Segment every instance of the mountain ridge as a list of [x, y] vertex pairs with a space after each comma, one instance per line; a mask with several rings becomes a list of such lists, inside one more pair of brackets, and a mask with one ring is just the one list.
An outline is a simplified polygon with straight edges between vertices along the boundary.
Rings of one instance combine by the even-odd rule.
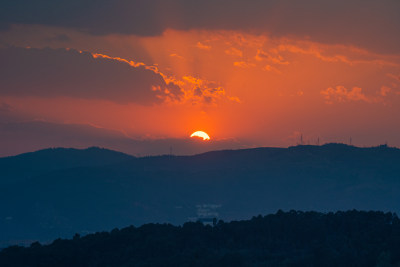
[[27, 179], [46, 172], [72, 168], [83, 166], [96, 166], [107, 165], [135, 158], [134, 157], [120, 152], [97, 147], [90, 147], [85, 149], [65, 148], [50, 148], [21, 154], [13, 156], [4, 157], [0, 158], [0, 167], [2, 174], [2, 179], [0, 179], [0, 183], [20, 181], [22, 179]]
[[[211, 213], [224, 220], [244, 219], [254, 215], [274, 212], [279, 209], [286, 210], [296, 209], [301, 210], [331, 211], [352, 209], [400, 212], [400, 149], [383, 146], [368, 148], [361, 148], [340, 144], [330, 144], [322, 146], [300, 146], [285, 148], [261, 148], [213, 151], [191, 156], [162, 155], [138, 158], [112, 151], [94, 148], [88, 150], [69, 150], [57, 149], [28, 154], [28, 158], [36, 155], [58, 153], [72, 155], [68, 164], [44, 169], [26, 168], [39, 160], [24, 163], [25, 155], [19, 158], [18, 164], [9, 165], [8, 169], [0, 168], [0, 244], [13, 244], [17, 240], [49, 240], [78, 233], [87, 233], [135, 224], [139, 225], [152, 222], [165, 222], [179, 224], [194, 218], [201, 218]], [[106, 155], [89, 160], [90, 153]], [[12, 176], [16, 179], [11, 182], [3, 182]], [[47, 166], [48, 162], [44, 161], [41, 166]], [[30, 225], [26, 227], [26, 221], [31, 221]], [[77, 157], [71, 151], [82, 155]], [[84, 161], [76, 163], [81, 157]], [[55, 159], [54, 155], [46, 158]]]

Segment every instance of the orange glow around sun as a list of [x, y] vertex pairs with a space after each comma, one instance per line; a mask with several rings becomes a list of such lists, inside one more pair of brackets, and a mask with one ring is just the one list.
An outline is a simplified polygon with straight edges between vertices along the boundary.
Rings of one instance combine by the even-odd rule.
[[190, 137], [196, 137], [203, 138], [203, 140], [210, 140], [210, 138], [208, 134], [202, 131], [197, 131], [193, 133], [192, 133]]
[[[186, 129], [207, 129], [213, 137], [213, 143], [231, 139], [252, 146], [291, 146], [297, 143], [301, 134], [313, 145], [320, 139], [329, 142], [341, 142], [351, 136], [358, 144], [372, 145], [387, 139], [389, 143], [399, 146], [396, 116], [400, 111], [400, 56], [372, 51], [346, 44], [322, 43], [296, 36], [276, 37], [266, 33], [253, 34], [241, 31], [213, 30], [177, 30], [167, 29], [162, 34], [154, 36], [142, 36], [126, 35], [95, 36], [65, 30], [65, 35], [72, 37], [69, 46], [77, 51], [87, 51], [79, 56], [71, 52], [62, 53], [90, 59], [91, 64], [102, 66], [109, 64], [110, 68], [100, 73], [99, 77], [117, 77], [120, 68], [126, 68], [126, 87], [122, 82], [115, 86], [116, 94], [98, 95], [96, 89], [84, 94], [76, 90], [73, 94], [66, 90], [51, 95], [51, 99], [37, 95], [9, 93], [0, 96], [0, 121], [11, 111], [17, 114], [59, 124], [80, 124], [93, 126], [98, 130], [109, 130], [114, 134], [135, 139], [186, 139], [191, 133]], [[41, 27], [28, 29], [14, 28], [15, 35], [30, 32], [29, 38], [11, 40], [20, 47], [36, 47], [47, 56], [47, 52], [41, 48], [51, 46], [51, 55], [59, 53], [58, 48], [63, 47], [64, 43], [43, 44], [43, 40], [51, 39], [54, 34], [53, 29]], [[129, 98], [131, 75], [139, 71], [149, 74], [149, 86], [132, 85], [135, 94], [144, 97]], [[206, 140], [211, 140], [209, 135], [204, 132], [190, 135]], [[50, 82], [46, 92], [52, 92]], [[383, 127], [376, 127], [374, 121]], [[13, 38], [10, 34], [3, 38]]]

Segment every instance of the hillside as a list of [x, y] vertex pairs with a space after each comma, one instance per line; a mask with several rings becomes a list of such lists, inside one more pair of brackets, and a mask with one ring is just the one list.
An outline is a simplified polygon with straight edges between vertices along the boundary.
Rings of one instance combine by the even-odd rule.
[[35, 176], [52, 171], [69, 169], [84, 166], [102, 166], [116, 163], [126, 161], [135, 157], [115, 151], [94, 147], [86, 149], [60, 148], [52, 148], [41, 150], [34, 152], [26, 153], [15, 156], [0, 158], [0, 164], [1, 176], [0, 183], [11, 183], [28, 179]]
[[[167, 156], [136, 158], [116, 152], [98, 149], [80, 150], [53, 149], [0, 160], [4, 167], [0, 169], [0, 177], [4, 186], [0, 187], [0, 247], [11, 244], [28, 243], [32, 240], [49, 241], [58, 237], [67, 237], [76, 233], [85, 234], [133, 224], [137, 226], [153, 222], [181, 224], [189, 220], [216, 218], [226, 220], [248, 219], [254, 215], [275, 212], [279, 209], [288, 210], [294, 209], [299, 210], [332, 211], [354, 209], [400, 212], [400, 149], [384, 147], [361, 148], [339, 144], [328, 144], [323, 146], [301, 146], [286, 148], [261, 148], [238, 150], [215, 151], [193, 156]], [[13, 177], [13, 183], [3, 183], [8, 177]], [[3, 163], [8, 160], [15, 163]]]
[[14, 246], [0, 251], [0, 266], [9, 266], [127, 266], [328, 266], [360, 266], [364, 267], [375, 266], [398, 266], [400, 262], [400, 219], [392, 213], [351, 211], [331, 213], [303, 212], [295, 211], [285, 212], [279, 211], [275, 214], [254, 217], [250, 220], [225, 223], [220, 221], [211, 226], [196, 222], [185, 223], [182, 227], [168, 224], [147, 224], [137, 228], [133, 226], [121, 229], [115, 229], [110, 232], [101, 232], [81, 237], [77, 235], [68, 240], [58, 239], [47, 246], [36, 242], [27, 248]]

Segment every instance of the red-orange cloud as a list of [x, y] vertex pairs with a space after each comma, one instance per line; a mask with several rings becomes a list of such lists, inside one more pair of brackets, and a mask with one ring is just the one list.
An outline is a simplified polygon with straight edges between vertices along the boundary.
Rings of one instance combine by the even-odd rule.
[[362, 88], [358, 87], [353, 87], [351, 90], [346, 88], [343, 86], [337, 86], [334, 88], [330, 87], [325, 90], [322, 90], [321, 93], [325, 98], [326, 102], [331, 104], [334, 101], [342, 102], [351, 101], [359, 101], [372, 102], [373, 98], [368, 97], [362, 92]]

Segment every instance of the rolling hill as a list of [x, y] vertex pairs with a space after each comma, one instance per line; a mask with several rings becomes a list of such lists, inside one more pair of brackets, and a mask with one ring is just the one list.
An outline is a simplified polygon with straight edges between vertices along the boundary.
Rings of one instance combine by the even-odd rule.
[[274, 212], [278, 210], [313, 210], [321, 212], [354, 209], [400, 212], [400, 149], [383, 146], [367, 148], [354, 147], [341, 144], [328, 144], [321, 146], [300, 146], [285, 148], [263, 148], [217, 151], [191, 156], [163, 156], [138, 158], [105, 149], [91, 148], [85, 150], [65, 149], [52, 149], [6, 158], [0, 158], [0, 241], [2, 246], [18, 243], [29, 243], [33, 240], [48, 241], [58, 237], [68, 237], [76, 233], [84, 234], [126, 226], [155, 222], [181, 224], [189, 220], [217, 218], [229, 221], [250, 218], [255, 215]]
[[148, 224], [138, 227], [132, 226], [120, 229], [116, 228], [109, 232], [100, 232], [83, 236], [77, 234], [71, 239], [57, 239], [47, 246], [36, 242], [27, 247], [13, 246], [0, 251], [0, 265], [4, 267], [47, 266], [194, 266], [347, 266], [355, 267], [398, 266], [400, 262], [400, 219], [392, 213], [356, 211], [337, 212], [333, 213], [304, 212], [292, 210], [288, 212], [279, 211], [265, 216], [255, 216], [251, 220], [233, 221], [228, 223], [221, 221], [215, 222], [212, 226], [196, 222], [188, 222], [179, 227], [168, 224]]

